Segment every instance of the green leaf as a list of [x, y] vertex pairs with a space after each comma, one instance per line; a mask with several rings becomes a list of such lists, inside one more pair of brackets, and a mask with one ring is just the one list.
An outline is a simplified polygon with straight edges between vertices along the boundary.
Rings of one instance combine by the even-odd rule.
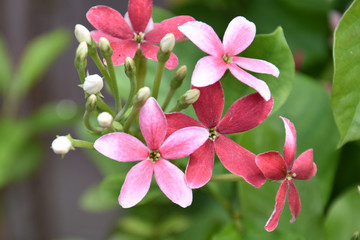
[[326, 236], [326, 240], [350, 239], [353, 234], [360, 231], [360, 194], [356, 186], [353, 186], [347, 191], [343, 194], [331, 205], [325, 222]]
[[12, 69], [11, 59], [9, 53], [8, 53], [6, 44], [1, 35], [0, 36], [0, 91], [4, 91], [8, 86], [10, 82], [11, 79]]
[[359, 65], [360, 59], [360, 43], [359, 39], [360, 27], [360, 0], [355, 0], [348, 10], [344, 14], [335, 32], [334, 41], [334, 74], [332, 94], [332, 106], [335, 118], [335, 120], [341, 135], [339, 145], [340, 147], [347, 142], [360, 139], [360, 69]]
[[231, 224], [226, 225], [220, 229], [220, 231], [215, 234], [212, 238], [212, 240], [241, 240], [243, 239], [241, 235], [240, 237], [239, 231], [238, 231], [233, 223], [229, 223]]

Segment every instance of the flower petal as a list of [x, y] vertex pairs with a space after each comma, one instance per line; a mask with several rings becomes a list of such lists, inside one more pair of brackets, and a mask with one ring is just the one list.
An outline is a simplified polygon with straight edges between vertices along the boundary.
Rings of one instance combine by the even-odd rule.
[[200, 127], [187, 127], [176, 131], [167, 138], [164, 142], [159, 149], [159, 154], [160, 152], [161, 157], [168, 159], [175, 159], [185, 157], [192, 153], [202, 145], [209, 137], [209, 133], [207, 129]]
[[299, 194], [295, 185], [292, 180], [288, 180], [287, 182], [289, 190], [288, 197], [289, 206], [292, 216], [292, 220], [291, 218], [290, 223], [294, 223], [294, 222], [300, 213], [301, 209], [301, 203], [300, 199]]
[[149, 154], [149, 150], [141, 141], [134, 137], [130, 135], [125, 133], [116, 132], [114, 133], [110, 133], [103, 136], [97, 139], [94, 144], [94, 148], [99, 152], [109, 158], [122, 162], [126, 162], [143, 160], [147, 158]]
[[120, 205], [124, 208], [128, 208], [132, 207], [141, 201], [149, 190], [151, 183], [153, 172], [154, 167], [154, 163], [148, 160], [144, 160], [131, 168], [127, 175], [124, 183], [121, 189], [120, 195], [118, 200]]
[[285, 181], [283, 181], [277, 193], [275, 200], [276, 201], [275, 208], [272, 214], [267, 222], [265, 226], [265, 229], [269, 232], [273, 231], [277, 226], [279, 221], [279, 219], [285, 204], [287, 189], [287, 182]]
[[256, 32], [256, 28], [255, 24], [249, 21], [243, 17], [235, 17], [229, 24], [224, 34], [223, 41], [224, 48], [225, 54], [229, 54], [233, 56], [238, 54], [244, 50], [251, 44], [254, 39]]
[[159, 148], [162, 143], [164, 139], [166, 134], [167, 124], [165, 116], [161, 108], [157, 102], [153, 97], [150, 97], [143, 106], [140, 111], [139, 119], [139, 123], [141, 131], [149, 149], [154, 150], [160, 149]]
[[155, 178], [160, 188], [163, 192], [170, 200], [184, 208], [192, 204], [192, 191], [186, 184], [184, 174], [181, 170], [174, 165], [168, 161], [164, 159], [159, 159], [155, 164], [154, 172], [155, 174]]
[[210, 26], [205, 23], [198, 21], [191, 21], [186, 23], [179, 27], [178, 27], [181, 32], [187, 37], [198, 47], [203, 51], [209, 54], [215, 56], [222, 58], [224, 53], [223, 46], [219, 38], [211, 26]]
[[108, 39], [110, 43], [114, 42], [118, 42], [122, 40], [121, 39], [114, 37], [110, 35], [109, 35], [97, 30], [93, 30], [95, 31], [91, 31], [91, 35], [95, 42], [98, 42], [101, 37], [104, 37]]
[[228, 65], [230, 72], [239, 80], [245, 84], [253, 88], [267, 101], [271, 98], [271, 93], [269, 88], [265, 82], [255, 77], [243, 70], [233, 63], [232, 63]]
[[256, 156], [255, 160], [256, 164], [265, 176], [267, 178], [271, 180], [283, 180], [286, 178], [287, 174], [287, 166], [282, 156], [278, 152], [274, 151], [268, 151], [270, 152], [263, 153]]
[[167, 133], [165, 138], [166, 138], [173, 133], [178, 130], [187, 127], [195, 126], [200, 127], [204, 127], [203, 125], [196, 120], [189, 116], [185, 114], [179, 112], [175, 112], [173, 113], [165, 114], [167, 121]]
[[187, 184], [190, 188], [194, 189], [195, 188], [199, 188], [205, 185], [211, 179], [214, 162], [214, 144], [209, 138], [203, 145], [190, 155], [188, 164], [187, 166], [185, 175]]
[[217, 131], [222, 134], [228, 134], [242, 132], [249, 130], [255, 127], [265, 120], [270, 113], [272, 109], [273, 105], [273, 101], [272, 97], [269, 101], [265, 101], [258, 93], [253, 93], [241, 98], [234, 102], [218, 125], [217, 127]]
[[133, 28], [136, 33], [142, 32], [144, 33], [152, 14], [152, 0], [129, 0], [128, 8], [128, 12], [131, 23]]
[[101, 31], [106, 34], [122, 39], [133, 39], [133, 33], [129, 26], [119, 12], [109, 7], [105, 6], [94, 6], [87, 12], [86, 16], [89, 22], [97, 29]]
[[213, 84], [206, 87], [196, 88], [200, 90], [200, 96], [198, 100], [193, 104], [194, 109], [199, 120], [203, 124], [208, 128], [212, 128], [217, 126], [217, 125], [220, 120], [224, 106], [224, 94], [222, 86], [220, 82], [217, 82]]
[[301, 154], [295, 161], [291, 170], [291, 172], [295, 173], [296, 175], [293, 179], [304, 180], [309, 179], [313, 177], [316, 173], [317, 169], [316, 165], [313, 161], [313, 149], [309, 149]]
[[[140, 43], [140, 48], [144, 56], [149, 59], [156, 61], [158, 61], [157, 58], [157, 54], [159, 47], [149, 43]], [[171, 53], [170, 56], [169, 60], [166, 62], [165, 67], [171, 70], [171, 69], [175, 68], [178, 64], [178, 60], [177, 56], [173, 53]]]
[[204, 87], [215, 83], [215, 82], [219, 81], [224, 74], [227, 68], [227, 64], [220, 58], [215, 56], [208, 56], [201, 58], [197, 63], [193, 72], [191, 80], [191, 84], [196, 87]]
[[285, 129], [285, 134], [286, 134], [283, 152], [284, 158], [285, 161], [288, 167], [288, 170], [292, 169], [293, 164], [295, 160], [296, 152], [296, 131], [294, 126], [292, 122], [290, 122], [287, 118], [281, 117], [283, 121]]
[[273, 64], [264, 60], [255, 59], [242, 57], [232, 57], [232, 62], [236, 63], [238, 66], [242, 68], [253, 72], [266, 74], [270, 74], [276, 77], [278, 77], [280, 72], [278, 68]]
[[145, 36], [145, 40], [146, 40], [152, 43], [159, 44], [160, 44], [161, 39], [168, 33], [173, 33], [175, 37], [175, 41], [185, 36], [184, 35], [183, 33], [179, 31], [178, 27], [189, 21], [194, 21], [194, 18], [193, 18], [189, 16], [177, 16], [163, 21], [158, 24], [154, 25], [154, 27], [152, 31], [148, 32]]
[[247, 182], [256, 187], [260, 187], [265, 183], [266, 179], [260, 170], [255, 163], [255, 159], [256, 155], [247, 150], [236, 143], [234, 141], [223, 135], [221, 135], [216, 138], [215, 142], [215, 149], [218, 156], [224, 167], [234, 174], [242, 176]]
[[126, 57], [134, 58], [135, 55], [138, 48], [138, 44], [135, 41], [131, 40], [125, 40], [123, 41], [113, 42], [112, 41], [111, 46], [113, 50], [112, 61], [113, 59], [113, 64], [116, 66], [124, 64]]

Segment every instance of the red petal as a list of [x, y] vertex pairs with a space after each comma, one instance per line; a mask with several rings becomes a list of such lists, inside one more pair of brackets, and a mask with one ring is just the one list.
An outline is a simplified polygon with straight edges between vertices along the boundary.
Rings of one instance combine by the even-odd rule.
[[86, 16], [89, 22], [97, 29], [101, 31], [106, 34], [122, 39], [133, 39], [133, 33], [131, 29], [119, 12], [109, 7], [105, 6], [94, 6], [87, 12]]
[[128, 8], [128, 12], [131, 23], [133, 28], [136, 33], [143, 32], [144, 34], [144, 32], [152, 14], [152, 0], [129, 0]]
[[167, 19], [158, 24], [154, 25], [154, 29], [145, 35], [145, 40], [146, 40], [152, 43], [159, 44], [160, 44], [161, 39], [168, 33], [173, 33], [176, 41], [184, 36], [184, 34], [178, 30], [178, 27], [189, 21], [194, 21], [194, 18], [193, 18], [189, 16], [178, 16], [168, 19]]
[[199, 188], [205, 185], [211, 179], [214, 162], [214, 145], [211, 140], [207, 140], [200, 148], [190, 155], [188, 164], [186, 169], [186, 173], [185, 173], [187, 185], [191, 188]]
[[101, 37], [104, 37], [108, 39], [110, 43], [115, 42], [117, 42], [122, 41], [120, 39], [104, 33], [100, 31], [96, 30], [92, 31], [91, 30], [91, 35], [95, 42], [98, 42]]
[[283, 180], [286, 178], [287, 172], [287, 167], [285, 162], [283, 158], [278, 152], [274, 151], [271, 151], [257, 155], [255, 160], [256, 164], [265, 176], [267, 178], [273, 180]]
[[272, 214], [267, 222], [265, 226], [265, 229], [269, 232], [273, 231], [277, 226], [279, 221], [279, 219], [285, 204], [287, 188], [287, 184], [286, 181], [283, 181], [277, 193], [275, 201], [276, 201], [275, 208]]
[[124, 64], [126, 57], [134, 58], [135, 55], [138, 48], [138, 44], [135, 41], [131, 40], [123, 40], [125, 41], [113, 42], [112, 41], [111, 46], [113, 50], [112, 61], [113, 59], [113, 64], [116, 66]]
[[224, 135], [221, 135], [216, 138], [215, 142], [215, 149], [218, 156], [224, 167], [234, 174], [242, 176], [247, 182], [256, 187], [259, 187], [265, 183], [266, 179], [260, 170], [255, 163], [255, 159], [256, 155], [247, 150], [236, 143]]
[[286, 137], [285, 140], [284, 147], [283, 151], [284, 159], [288, 167], [288, 169], [289, 171], [292, 167], [295, 159], [296, 153], [296, 131], [294, 126], [292, 122], [291, 122], [287, 119], [283, 117], [281, 117], [284, 123]]
[[[198, 100], [193, 104], [194, 109], [199, 120], [202, 123], [208, 128], [212, 128], [217, 125], [221, 117], [224, 105], [224, 95], [222, 87], [220, 82], [218, 82], [206, 87], [196, 88], [200, 90], [200, 96]], [[196, 87], [191, 87], [194, 88]]]
[[299, 194], [295, 185], [292, 180], [289, 180], [287, 181], [289, 189], [288, 198], [289, 205], [292, 216], [292, 218], [289, 223], [293, 223], [299, 215], [301, 210], [301, 203], [300, 199]]
[[228, 134], [241, 132], [249, 130], [255, 127], [265, 120], [271, 111], [273, 106], [273, 101], [272, 97], [269, 101], [265, 101], [258, 93], [253, 93], [237, 100], [229, 109], [217, 127], [218, 132], [222, 134]]
[[168, 123], [166, 138], [174, 132], [182, 128], [189, 127], [193, 126], [204, 127], [203, 125], [196, 120], [189, 116], [182, 113], [176, 112], [173, 113], [165, 114], [167, 121], [167, 125]]
[[313, 149], [309, 149], [301, 154], [295, 161], [291, 170], [291, 172], [295, 173], [296, 175], [293, 179], [304, 180], [309, 179], [313, 177], [316, 173], [317, 169], [316, 165], [313, 161]]
[[[157, 61], [157, 53], [159, 49], [159, 47], [149, 43], [144, 42], [146, 43], [141, 43], [140, 46], [142, 52], [145, 57], [152, 60]], [[178, 64], [178, 60], [177, 56], [173, 53], [171, 53], [170, 56], [169, 60], [166, 62], [165, 67], [171, 70], [171, 69], [175, 68]]]

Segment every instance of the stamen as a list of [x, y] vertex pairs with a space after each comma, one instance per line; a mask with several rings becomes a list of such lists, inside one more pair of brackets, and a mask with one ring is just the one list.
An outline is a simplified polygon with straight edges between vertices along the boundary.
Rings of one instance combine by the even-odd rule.
[[232, 61], [232, 56], [229, 54], [224, 54], [223, 59], [226, 64], [230, 64]]
[[138, 44], [139, 43], [143, 42], [145, 34], [141, 32], [137, 34], [135, 32], [134, 35], [134, 42], [135, 40]]
[[161, 157], [160, 153], [156, 150], [155, 151], [151, 151], [149, 154], [149, 155], [148, 159], [152, 161], [153, 162], [154, 162], [158, 161]]
[[216, 128], [210, 128], [209, 131], [209, 139], [213, 141], [217, 140], [215, 139], [221, 134], [217, 133]]

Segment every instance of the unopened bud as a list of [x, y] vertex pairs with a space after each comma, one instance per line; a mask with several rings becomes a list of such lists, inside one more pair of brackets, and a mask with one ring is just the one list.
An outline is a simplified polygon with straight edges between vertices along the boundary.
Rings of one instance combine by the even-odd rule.
[[160, 47], [162, 52], [167, 53], [171, 52], [174, 48], [175, 44], [175, 37], [173, 33], [168, 33], [161, 39], [160, 43]]
[[74, 33], [76, 38], [78, 41], [80, 43], [84, 41], [89, 45], [93, 44], [92, 43], [92, 38], [90, 33], [88, 29], [82, 25], [80, 24], [76, 24], [75, 27]]
[[83, 87], [84, 91], [88, 93], [89, 94], [96, 94], [100, 92], [102, 90], [103, 86], [103, 80], [99, 75], [95, 74], [94, 75], [90, 75], [85, 78], [85, 83], [84, 81]]
[[53, 150], [55, 154], [59, 154], [63, 155], [69, 152], [70, 149], [72, 149], [72, 144], [68, 137], [64, 136], [59, 136], [52, 142], [51, 147]]
[[96, 108], [97, 102], [97, 96], [94, 94], [93, 94], [89, 96], [87, 100], [86, 105], [87, 110], [94, 110]]
[[129, 57], [126, 57], [125, 62], [125, 73], [130, 79], [135, 72], [135, 64], [133, 59]]
[[352, 236], [350, 240], [360, 240], [360, 233], [359, 232], [355, 232]]
[[172, 80], [171, 81], [171, 87], [172, 89], [176, 89], [179, 88], [183, 81], [186, 75], [187, 71], [187, 67], [184, 65], [177, 70]]
[[134, 103], [134, 104], [138, 104], [143, 105], [150, 96], [151, 94], [150, 89], [147, 87], [142, 87], [144, 88], [140, 88], [135, 96]]
[[98, 45], [100, 50], [103, 57], [111, 56], [113, 52], [108, 39], [104, 37], [101, 37], [98, 42]]
[[97, 118], [99, 125], [103, 127], [107, 127], [107, 128], [112, 126], [113, 118], [111, 114], [107, 112], [103, 112], [99, 114]]
[[84, 61], [86, 58], [88, 54], [88, 46], [86, 42], [84, 41], [82, 41], [78, 46], [77, 50], [76, 51], [76, 58], [80, 60], [80, 61]]
[[177, 106], [177, 108], [181, 110], [186, 108], [197, 101], [200, 95], [200, 91], [197, 89], [191, 89], [187, 91], [178, 99]]

